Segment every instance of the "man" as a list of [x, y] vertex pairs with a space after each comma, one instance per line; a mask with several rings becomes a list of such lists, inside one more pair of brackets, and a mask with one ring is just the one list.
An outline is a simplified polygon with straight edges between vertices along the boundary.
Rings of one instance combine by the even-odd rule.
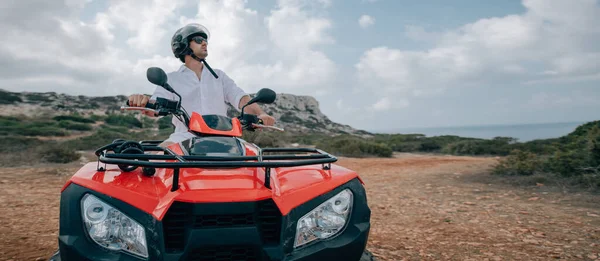
[[[167, 74], [169, 84], [182, 98], [182, 107], [191, 115], [193, 111], [203, 115], [214, 114], [227, 116], [227, 102], [238, 110], [250, 100], [250, 96], [245, 93], [227, 74], [218, 69], [214, 69], [215, 76], [201, 61], [208, 56], [207, 46], [210, 33], [204, 26], [194, 23], [185, 26], [176, 31], [172, 38], [171, 43], [173, 54], [184, 63], [178, 70]], [[158, 86], [151, 97], [139, 94], [129, 96], [129, 105], [143, 107], [149, 102], [153, 103], [156, 97], [178, 100], [177, 96]], [[167, 146], [192, 137], [184, 123], [173, 117], [172, 122], [176, 129], [161, 146]], [[246, 113], [257, 115], [262, 120], [264, 125], [272, 126], [276, 120], [267, 114], [255, 103], [244, 108]], [[145, 113], [149, 116], [156, 116], [149, 113]]]

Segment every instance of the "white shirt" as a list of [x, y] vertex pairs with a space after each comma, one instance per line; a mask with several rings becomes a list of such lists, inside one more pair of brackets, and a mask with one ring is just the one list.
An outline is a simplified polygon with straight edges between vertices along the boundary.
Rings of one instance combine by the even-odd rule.
[[[194, 111], [201, 115], [207, 115], [214, 114], [227, 116], [227, 106], [226, 102], [230, 104], [239, 111], [238, 105], [241, 98], [247, 94], [235, 84], [235, 82], [222, 71], [213, 67], [213, 71], [218, 75], [218, 79], [214, 77], [210, 71], [204, 65], [200, 79], [198, 79], [197, 75], [184, 64], [176, 71], [171, 72], [167, 74], [168, 79], [167, 82], [181, 97], [182, 101], [182, 107], [186, 110], [190, 117]], [[188, 129], [184, 122], [179, 121], [176, 117], [173, 117], [172, 122], [175, 126], [175, 130], [166, 141], [179, 142], [194, 136]], [[167, 98], [171, 100], [178, 101], [180, 97], [158, 86], [150, 99], [155, 101], [157, 97]]]

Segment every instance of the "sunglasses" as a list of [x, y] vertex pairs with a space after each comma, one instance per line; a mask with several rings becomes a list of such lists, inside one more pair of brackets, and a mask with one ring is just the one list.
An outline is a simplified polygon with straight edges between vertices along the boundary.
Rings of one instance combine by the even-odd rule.
[[198, 44], [200, 44], [204, 41], [206, 41], [208, 43], [207, 39], [205, 37], [201, 36], [196, 36], [191, 39]]

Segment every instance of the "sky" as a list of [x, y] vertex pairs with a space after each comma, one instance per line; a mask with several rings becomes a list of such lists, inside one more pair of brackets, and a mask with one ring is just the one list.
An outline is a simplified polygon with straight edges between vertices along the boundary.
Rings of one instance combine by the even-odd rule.
[[453, 0], [410, 1], [406, 0], [73, 0], [58, 1], [24, 0], [4, 3], [0, 9], [0, 88], [11, 91], [54, 92], [76, 95], [98, 96], [152, 93], [156, 87], [147, 81], [145, 73], [148, 67], [158, 66], [169, 72], [177, 69], [182, 65], [170, 52], [170, 37], [180, 26], [194, 22], [206, 26], [210, 32], [207, 60], [211, 67], [221, 69], [249, 94], [269, 87], [278, 93], [314, 96], [319, 103], [321, 111], [333, 121], [370, 131], [386, 131], [404, 128], [584, 121], [598, 120], [600, 115], [600, 0], [505, 0], [501, 1]]

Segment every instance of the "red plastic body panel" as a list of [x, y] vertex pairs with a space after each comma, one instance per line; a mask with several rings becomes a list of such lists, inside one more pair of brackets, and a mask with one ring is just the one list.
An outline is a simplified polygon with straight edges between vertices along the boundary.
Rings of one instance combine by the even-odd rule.
[[242, 137], [242, 129], [241, 124], [238, 118], [231, 118], [233, 127], [231, 131], [222, 131], [213, 129], [208, 126], [201, 115], [195, 112], [193, 112], [190, 118], [189, 129], [192, 131], [205, 134], [211, 134], [229, 136]]
[[131, 172], [123, 172], [115, 165], [107, 165], [106, 171], [96, 171], [96, 161], [87, 164], [78, 171], [65, 186], [72, 182], [118, 199], [134, 206], [152, 215], [160, 221], [174, 200], [188, 202], [234, 202], [255, 201], [268, 198], [272, 198], [284, 216], [295, 207], [335, 188], [356, 177], [356, 173], [332, 163], [330, 170], [323, 170], [321, 165], [315, 165], [285, 168], [272, 168], [271, 173], [271, 189], [265, 188], [264, 183], [264, 168], [209, 169], [189, 168], [180, 170], [179, 182], [180, 186], [177, 191], [171, 192], [173, 173], [173, 169], [156, 169], [156, 174], [151, 177], [142, 176], [141, 167]]

